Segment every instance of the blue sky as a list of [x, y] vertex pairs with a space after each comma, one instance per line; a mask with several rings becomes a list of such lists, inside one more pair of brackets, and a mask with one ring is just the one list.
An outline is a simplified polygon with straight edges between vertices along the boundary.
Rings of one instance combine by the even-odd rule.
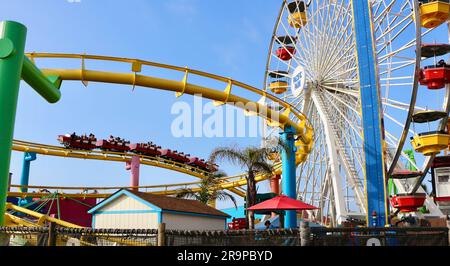
[[[276, 0], [252, 1], [229, 0], [225, 1], [185, 0], [132, 0], [128, 1], [108, 0], [81, 0], [80, 4], [64, 0], [28, 0], [10, 1], [0, 0], [0, 20], [14, 20], [22, 23], [28, 27], [27, 52], [82, 53], [136, 58], [193, 68], [229, 77], [260, 87], [263, 81], [267, 52], [280, 2]], [[56, 138], [58, 134], [70, 132], [92, 132], [100, 136], [117, 135], [134, 141], [151, 140], [161, 145], [206, 158], [214, 147], [228, 144], [259, 145], [259, 138], [212, 139], [200, 138], [176, 139], [171, 136], [170, 127], [175, 116], [170, 113], [172, 105], [177, 101], [172, 93], [137, 88], [133, 93], [130, 87], [104, 84], [91, 84], [86, 88], [78, 82], [68, 82], [62, 85], [62, 100], [56, 105], [49, 105], [23, 82], [21, 87], [16, 122], [15, 139], [57, 145]], [[94, 161], [38, 156], [38, 160], [32, 163], [30, 185], [87, 186], [128, 186], [129, 174], [122, 163]], [[192, 177], [156, 168], [142, 167], [141, 172], [141, 185], [147, 185], [195, 181]], [[11, 170], [14, 174], [13, 183], [19, 184], [22, 164], [22, 153], [13, 152]], [[229, 174], [237, 174], [240, 170], [225, 164], [224, 169]], [[192, 102], [192, 97], [186, 95], [183, 101]]]

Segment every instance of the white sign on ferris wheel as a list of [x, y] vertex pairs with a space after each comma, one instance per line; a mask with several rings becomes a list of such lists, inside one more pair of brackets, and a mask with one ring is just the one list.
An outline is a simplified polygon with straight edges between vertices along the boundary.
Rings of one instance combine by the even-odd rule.
[[303, 66], [298, 66], [295, 70], [292, 75], [291, 86], [292, 93], [294, 97], [298, 97], [301, 93], [303, 90], [305, 85], [306, 77], [305, 71]]

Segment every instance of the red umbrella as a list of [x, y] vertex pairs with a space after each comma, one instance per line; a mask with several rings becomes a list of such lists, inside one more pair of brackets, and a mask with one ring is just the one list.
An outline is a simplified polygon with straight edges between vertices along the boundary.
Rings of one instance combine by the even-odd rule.
[[304, 210], [310, 210], [319, 209], [316, 207], [297, 200], [288, 197], [283, 195], [281, 195], [276, 197], [258, 204], [247, 209], [250, 210], [254, 211], [259, 210], [272, 211], [283, 210], [295, 210], [299, 211]]

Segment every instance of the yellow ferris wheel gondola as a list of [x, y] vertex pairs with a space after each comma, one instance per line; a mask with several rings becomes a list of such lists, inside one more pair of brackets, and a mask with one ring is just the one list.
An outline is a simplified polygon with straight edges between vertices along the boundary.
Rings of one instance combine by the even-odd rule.
[[421, 22], [422, 27], [427, 28], [433, 28], [437, 27], [447, 21], [450, 17], [450, 5], [449, 0], [421, 0], [420, 12]]
[[[411, 143], [414, 149], [418, 152], [428, 156], [440, 153], [441, 151], [445, 149], [449, 146], [450, 136], [447, 131], [434, 131], [418, 134], [411, 138]], [[441, 111], [421, 111], [415, 113], [412, 118], [414, 123], [428, 123], [440, 120], [448, 117], [448, 113]]]
[[274, 71], [268, 74], [273, 79], [269, 86], [271, 91], [275, 94], [282, 94], [286, 92], [289, 86], [288, 79], [289, 73], [285, 71]]
[[307, 24], [307, 18], [306, 5], [304, 1], [298, 1], [298, 0], [292, 2], [288, 4], [288, 8], [289, 12], [288, 21], [290, 26], [296, 28], [300, 28]]

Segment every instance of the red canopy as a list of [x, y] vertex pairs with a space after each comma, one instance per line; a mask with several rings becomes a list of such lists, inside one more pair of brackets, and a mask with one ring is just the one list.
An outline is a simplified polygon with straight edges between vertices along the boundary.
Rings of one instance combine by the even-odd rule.
[[281, 195], [272, 199], [262, 202], [247, 209], [250, 210], [254, 210], [252, 211], [261, 210], [271, 211], [284, 210], [311, 210], [318, 209], [318, 208], [300, 201], [293, 199], [283, 195]]

